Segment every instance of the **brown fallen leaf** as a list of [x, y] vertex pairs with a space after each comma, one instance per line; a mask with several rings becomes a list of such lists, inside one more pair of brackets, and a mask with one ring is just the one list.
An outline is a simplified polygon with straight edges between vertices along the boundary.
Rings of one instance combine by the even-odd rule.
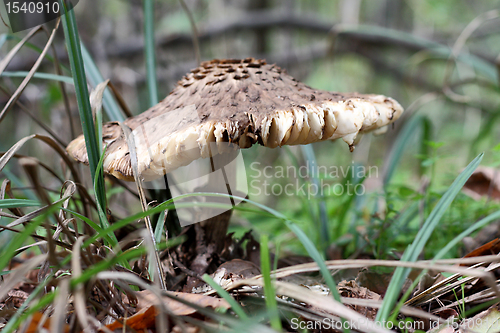
[[[494, 255], [499, 253], [500, 251], [500, 239], [497, 238], [475, 249], [464, 256], [463, 258], [475, 257], [489, 255]], [[460, 265], [462, 266], [466, 266], [468, 265], [462, 264]]]
[[390, 281], [392, 277], [392, 274], [386, 273], [381, 273], [371, 270], [367, 268], [362, 268], [358, 274], [355, 281], [359, 286], [367, 288], [372, 291], [382, 296], [384, 296]]
[[[367, 288], [359, 286], [353, 279], [349, 281], [341, 281], [337, 287], [340, 295], [343, 297], [362, 299], [382, 300], [382, 297], [378, 294], [372, 291]], [[360, 313], [371, 320], [375, 320], [377, 313], [377, 309], [373, 308], [366, 307], [354, 305], [349, 305], [352, 309], [359, 313]]]
[[[158, 299], [150, 290], [145, 290], [136, 293], [138, 301], [137, 308], [140, 311], [128, 318], [121, 318], [121, 322], [115, 321], [105, 327], [112, 331], [122, 328], [124, 323], [128, 327], [137, 331], [141, 330], [154, 328], [156, 324], [156, 317], [159, 313], [157, 307], [158, 303]], [[169, 294], [177, 297], [201, 307], [222, 308], [229, 309], [230, 305], [223, 299], [197, 294], [178, 292], [166, 292]], [[191, 315], [196, 313], [196, 309], [165, 296], [162, 299], [163, 304], [173, 315], [180, 316], [184, 316]]]
[[[30, 323], [29, 323], [28, 327], [25, 332], [26, 333], [34, 333], [39, 332], [38, 327], [43, 317], [43, 313], [37, 311], [37, 312], [34, 313]], [[50, 318], [47, 318], [46, 320], [41, 327], [48, 330], [50, 329]], [[70, 331], [69, 325], [64, 325], [64, 331], [62, 332], [66, 333]]]
[[[156, 323], [156, 316], [158, 315], [158, 311], [156, 310], [155, 306], [151, 305], [151, 306], [142, 309], [131, 317], [124, 319], [120, 322], [116, 321], [104, 327], [112, 331], [122, 328], [124, 323], [128, 328], [131, 328], [137, 331], [144, 330], [150, 328], [154, 328]], [[102, 328], [99, 332], [103, 332]]]
[[465, 319], [461, 324], [458, 332], [461, 333], [477, 332], [478, 333], [491, 333], [500, 331], [500, 314], [499, 303], [496, 303], [486, 310], [476, 315], [472, 318]]
[[466, 183], [463, 188], [464, 193], [465, 193], [477, 201], [483, 197], [489, 197], [494, 200], [500, 201], [500, 170], [489, 167], [478, 167], [471, 176]]
[[[204, 295], [180, 292], [167, 292], [168, 294], [182, 299], [187, 302], [195, 304], [201, 307], [222, 308], [229, 309], [230, 305], [223, 299]], [[180, 316], [193, 314], [197, 311], [194, 308], [174, 300], [166, 296], [162, 298], [163, 303], [169, 310], [172, 314]], [[138, 300], [137, 309], [142, 309], [158, 304], [158, 299], [152, 292], [145, 290], [136, 293]]]

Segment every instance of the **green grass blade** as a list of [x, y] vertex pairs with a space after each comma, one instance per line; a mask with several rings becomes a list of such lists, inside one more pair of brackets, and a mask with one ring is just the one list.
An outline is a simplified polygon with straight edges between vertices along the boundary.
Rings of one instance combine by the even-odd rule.
[[3, 248], [0, 257], [0, 271], [4, 269], [8, 264], [16, 252], [18, 248], [22, 246], [25, 240], [30, 237], [30, 236], [39, 226], [42, 222], [44, 220], [40, 218], [35, 220], [34, 220], [27, 224], [25, 228], [21, 233], [16, 235], [10, 242], [4, 250]]
[[24, 229], [19, 233], [17, 233], [7, 245], [1, 247], [0, 258], [0, 271], [4, 270], [4, 269], [15, 255], [18, 248], [22, 246], [26, 239], [30, 237], [30, 235], [34, 233], [41, 223], [46, 220], [46, 216], [48, 216], [55, 211], [60, 209], [62, 202], [66, 198], [63, 198], [52, 204], [46, 207], [46, 211], [41, 215], [33, 219], [28, 223], [24, 224]]
[[[336, 212], [337, 217], [336, 222], [333, 229], [334, 233], [333, 234], [335, 238], [339, 238], [343, 233], [343, 228], [347, 225], [351, 225], [347, 218], [350, 212], [353, 212], [353, 203], [356, 204], [356, 201], [359, 200], [362, 195], [358, 195], [356, 191], [345, 191], [339, 199], [342, 203]], [[355, 168], [353, 173], [349, 172], [349, 177], [344, 179], [343, 186], [348, 187], [348, 182], [352, 184], [354, 190], [358, 184], [362, 184], [367, 177], [360, 178], [356, 177], [357, 173], [356, 170], [360, 165], [356, 163], [351, 167]]]
[[158, 102], [158, 91], [156, 77], [156, 65], [154, 27], [154, 0], [144, 0], [144, 31], [146, 68], [147, 80], [147, 85], [149, 97], [149, 107], [156, 105]]
[[[459, 244], [462, 240], [473, 232], [482, 228], [492, 222], [497, 221], [500, 217], [500, 211], [496, 211], [498, 212], [493, 213], [477, 222], [458, 235], [436, 254], [433, 260], [433, 262], [441, 258], [445, 255], [453, 248]], [[428, 270], [423, 270], [415, 280], [412, 285], [398, 303], [393, 314], [391, 316], [389, 320], [391, 321], [395, 321], [397, 317], [398, 313], [400, 309], [408, 298], [411, 292], [418, 283], [420, 279]]]
[[340, 296], [337, 291], [336, 284], [330, 272], [326, 266], [323, 258], [309, 238], [306, 235], [296, 224], [289, 220], [286, 220], [286, 224], [291, 231], [296, 235], [301, 242], [311, 258], [318, 264], [320, 271], [327, 285], [330, 289], [335, 299], [339, 302], [341, 302]]
[[[38, 53], [42, 53], [43, 50], [39, 47], [29, 42], [25, 42], [25, 46], [33, 50]], [[20, 37], [13, 34], [8, 34], [7, 36], [7, 40], [11, 40], [10, 39], [18, 41], [23, 40]], [[45, 54], [45, 59], [53, 63], [55, 63], [55, 61], [54, 57], [49, 54]], [[68, 73], [70, 73], [70, 71], [66, 66], [62, 65], [61, 64], [61, 68]]]
[[423, 128], [425, 133], [425, 118], [422, 116], [416, 116], [411, 118], [403, 128], [399, 134], [392, 149], [389, 158], [383, 181], [384, 187], [385, 189], [389, 183], [400, 160], [403, 154], [406, 150], [410, 143], [410, 141], [413, 137], [414, 134], [418, 129]]
[[65, 14], [61, 16], [70, 65], [75, 86], [76, 97], [83, 131], [85, 139], [92, 180], [97, 179], [97, 184], [95, 184], [96, 192], [96, 199], [105, 211], [106, 206], [104, 180], [102, 174], [96, 178], [96, 176], [100, 156], [98, 147], [101, 144], [97, 142], [90, 103], [84, 66], [80, 46], [80, 42], [74, 10], [67, 11], [66, 6], [62, 0], [59, 0]]
[[[101, 226], [101, 228], [105, 229], [109, 228], [109, 223], [107, 219], [106, 213], [104, 208], [99, 201], [96, 201], [97, 208], [100, 222]], [[94, 184], [94, 190], [97, 194], [98, 189], [97, 186], [98, 182], [98, 178], [103, 176], [102, 173], [103, 172], [102, 165], [104, 160], [105, 154], [105, 150], [102, 154], [98, 164], [97, 171], [95, 175]], [[118, 242], [116, 239], [113, 233], [113, 239], [117, 244]]]
[[[430, 119], [424, 116], [421, 121], [421, 125], [422, 133], [421, 131], [420, 150], [420, 155], [423, 161], [430, 157], [430, 147], [428, 143], [432, 141], [432, 123]], [[430, 167], [423, 164], [425, 163], [419, 163], [419, 175], [421, 176], [425, 174]]]
[[266, 307], [270, 318], [271, 326], [274, 330], [278, 331], [282, 331], [282, 327], [278, 309], [275, 291], [271, 279], [271, 269], [269, 252], [268, 245], [268, 235], [262, 235], [260, 242], [261, 268], [261, 272], [264, 282], [264, 292]]
[[111, 238], [109, 234], [105, 233], [103, 229], [96, 223], [91, 220], [85, 216], [74, 211], [69, 210], [65, 210], [71, 214], [76, 218], [77, 218], [86, 223], [90, 226], [99, 234], [110, 244], [116, 244], [116, 241], [115, 241]]
[[[100, 83], [105, 81], [102, 76], [99, 70], [90, 54], [82, 42], [81, 47], [82, 55], [88, 80], [93, 87], [95, 87]], [[107, 87], [103, 95], [103, 101], [104, 109], [110, 121], [124, 121], [125, 119], [115, 99]]]
[[5, 34], [0, 35], [0, 48], [2, 48], [2, 47], [8, 39], [8, 34], [7, 34], [3, 33]]
[[9, 165], [6, 165], [2, 172], [6, 178], [10, 180], [14, 186], [21, 188], [23, 188], [22, 191], [22, 195], [27, 198], [31, 200], [37, 200], [37, 196], [31, 191], [22, 187], [26, 186], [25, 185], [22, 181], [22, 180], [17, 177], [14, 173], [10, 171]]
[[[442, 217], [453, 201], [454, 199], [470, 176], [479, 165], [483, 157], [482, 153], [473, 160], [455, 180], [436, 205], [418, 233], [413, 243], [407, 248], [400, 261], [408, 261], [413, 262], [417, 260], [425, 245], [433, 231], [440, 221]], [[410, 271], [408, 268], [398, 267], [395, 271], [389, 285], [381, 307], [377, 314], [376, 320], [380, 322], [388, 319], [391, 312], [403, 285]]]
[[[316, 200], [318, 204], [319, 216], [320, 244], [320, 249], [325, 253], [330, 243], [328, 228], [328, 219], [326, 209], [326, 204], [322, 192], [321, 185], [316, 172], [313, 172], [310, 180], [312, 184], [314, 184], [318, 190], [315, 196]], [[317, 163], [316, 158], [313, 147], [310, 145], [301, 145], [301, 151], [309, 166], [313, 168], [317, 168]]]
[[444, 247], [437, 253], [433, 260], [437, 260], [443, 257], [449, 251], [459, 244], [463, 239], [468, 236], [475, 231], [480, 229], [492, 222], [500, 220], [500, 211], [497, 211], [475, 223], [464, 231], [458, 235], [453, 239]]
[[[69, 84], [74, 84], [74, 80], [70, 77], [47, 73], [42, 73], [38, 72], [33, 75], [33, 78], [48, 80], [57, 81], [63, 82]], [[25, 78], [30, 73], [26, 71], [17, 71], [15, 72], [3, 72], [0, 76], [7, 77], [14, 77]]]
[[165, 215], [165, 211], [162, 211], [159, 216], [155, 227], [154, 235], [156, 243], [157, 244], [160, 242], [162, 237], [165, 223], [166, 218]]
[[423, 249], [427, 241], [430, 237], [435, 227], [455, 198], [474, 171], [479, 165], [483, 157], [482, 153], [473, 160], [455, 180], [445, 193], [431, 213], [417, 235], [412, 245], [415, 244], [413, 250], [412, 248], [411, 257], [412, 261], [416, 260]]
[[233, 311], [237, 314], [239, 318], [243, 320], [247, 320], [248, 318], [247, 314], [245, 312], [239, 303], [225, 290], [212, 279], [209, 275], [205, 274], [202, 277], [203, 281], [204, 281], [214, 289], [218, 294], [221, 297], [229, 303]]
[[36, 200], [16, 199], [4, 199], [0, 200], [0, 209], [7, 208], [28, 207], [37, 206], [41, 206], [40, 202]]

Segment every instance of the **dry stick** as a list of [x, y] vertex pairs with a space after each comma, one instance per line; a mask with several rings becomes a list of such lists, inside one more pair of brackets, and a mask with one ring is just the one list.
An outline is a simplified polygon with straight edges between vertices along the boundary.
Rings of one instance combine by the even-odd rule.
[[[73, 293], [74, 297], [74, 302], [73, 302], [77, 318], [79, 323], [85, 332], [90, 325], [88, 314], [86, 310], [86, 304], [85, 289], [83, 283], [80, 283], [75, 286]], [[81, 254], [81, 246], [84, 240], [84, 236], [78, 238], [73, 247], [73, 255], [71, 259], [72, 276], [74, 280], [78, 278], [82, 275], [83, 271], [81, 263], [78, 259], [82, 257]]]
[[466, 103], [470, 101], [470, 97], [458, 94], [451, 90], [449, 84], [449, 80], [451, 76], [452, 70], [452, 63], [455, 62], [460, 52], [465, 45], [466, 41], [472, 34], [476, 30], [484, 23], [490, 20], [496, 19], [500, 17], [500, 12], [497, 10], [492, 10], [485, 13], [480, 14], [469, 23], [464, 29], [456, 40], [454, 45], [450, 56], [446, 64], [444, 80], [443, 87], [443, 92], [447, 97], [456, 102], [462, 103]]
[[131, 111], [123, 98], [119, 91], [113, 84], [110, 80], [108, 83], [108, 85], [111, 89], [118, 103], [122, 109], [127, 118], [133, 117], [133, 115]]
[[[129, 127], [122, 122], [119, 123], [119, 124], [126, 139], [129, 150], [132, 169], [135, 181], [138, 191], [140, 198], [140, 200], [143, 211], [147, 211], [148, 207], [141, 180], [139, 176], [137, 161], [137, 156], [134, 143], [134, 139], [132, 135]], [[154, 233], [149, 216], [146, 216], [144, 219], [146, 227], [148, 231], [152, 243], [154, 247], [154, 259], [157, 272], [159, 276], [160, 289], [168, 290], [165, 281], [165, 277], [157, 249], [157, 244], [154, 235]]]
[[195, 54], [196, 61], [198, 66], [201, 64], [201, 58], [199, 44], [198, 37], [198, 33], [194, 19], [191, 12], [187, 6], [184, 0], [179, 0], [180, 3], [187, 15], [191, 26], [192, 31], [191, 35], [192, 37], [192, 41]]
[[70, 290], [69, 286], [70, 280], [69, 278], [60, 278], [58, 285], [58, 292], [53, 304], [54, 304], [54, 312], [51, 318], [50, 327], [50, 332], [65, 332], [66, 322], [67, 308], [69, 304], [68, 300], [69, 296]]
[[118, 184], [125, 190], [138, 199], [140, 199], [140, 195], [139, 194], [135, 192], [126, 185], [125, 182], [117, 178], [113, 178], [112, 181], [117, 183]]
[[[62, 223], [61, 227], [65, 233], [67, 233], [68, 238], [73, 244], [79, 236], [78, 225], [76, 218], [70, 218], [68, 219], [64, 210], [61, 210], [60, 214], [62, 219], [67, 220], [69, 220], [66, 224]], [[71, 186], [75, 186], [77, 185], [73, 182], [69, 180], [68, 180], [63, 183], [63, 187], [61, 188], [60, 197], [66, 196], [65, 195], [65, 194], [67, 190], [63, 192], [64, 187], [68, 184]], [[67, 226], [71, 221], [73, 225], [73, 230], [70, 231], [68, 226]], [[64, 208], [67, 208], [67, 204], [69, 203], [69, 199], [65, 204], [66, 206], [63, 205]], [[72, 236], [71, 231], [73, 231], [75, 235], [75, 237]], [[76, 207], [76, 202], [75, 205]]]
[[[24, 158], [19, 161], [24, 170], [28, 176], [29, 179], [35, 189], [35, 191], [42, 202], [49, 206], [51, 203], [50, 199], [46, 192], [42, 188], [38, 173], [37, 165], [35, 160], [28, 158]], [[46, 237], [48, 248], [48, 258], [51, 265], [56, 265], [58, 261], [55, 252], [55, 246], [52, 235], [48, 219], [46, 219], [43, 223], [47, 234]], [[59, 216], [55, 212], [52, 214], [54, 217], [56, 222], [60, 224]]]
[[[74, 218], [66, 218], [65, 210], [61, 209], [59, 213], [59, 220], [61, 221], [58, 225], [54, 233], [54, 239], [57, 240], [61, 232], [62, 232], [67, 236], [70, 243], [74, 243], [79, 236], [77, 224], [75, 223], [76, 219]], [[68, 192], [76, 190], [76, 184], [71, 181], [64, 182], [60, 192], [60, 198], [65, 197]], [[68, 209], [69, 202], [69, 197], [68, 200], [64, 201], [62, 208]], [[70, 230], [67, 225], [72, 222], [76, 227], [76, 229]], [[65, 185], [69, 185], [65, 190], [64, 189]], [[72, 231], [73, 231], [76, 237], [73, 237]]]
[[21, 215], [14, 215], [7, 213], [1, 211], [1, 208], [0, 210], [0, 217], [5, 217], [13, 219], [17, 219], [19, 216], [23, 216]]
[[25, 43], [32, 37], [41, 30], [42, 26], [41, 25], [32, 29], [11, 51], [10, 50], [6, 57], [0, 61], [0, 74], [4, 73], [3, 72], [10, 62]]
[[[453, 275], [432, 285], [420, 293], [405, 301], [404, 305], [420, 305], [432, 300], [439, 293], [443, 294], [453, 289], [457, 286], [463, 283], [467, 283], [477, 279], [476, 277], [465, 277], [460, 280], [458, 279], [464, 276], [457, 273]], [[476, 268], [481, 267], [483, 263], [478, 263], [470, 267], [472, 269]]]
[[0, 18], [2, 22], [5, 26], [6, 27], [10, 30], [11, 30], [10, 26], [6, 23], [2, 15], [1, 14], [0, 12]]
[[[445, 323], [447, 320], [437, 316], [425, 311], [405, 305], [403, 305], [400, 310], [401, 313], [410, 316], [429, 319], [441, 323]], [[341, 297], [342, 304], [347, 304], [351, 305], [369, 307], [376, 308], [380, 308], [383, 302], [382, 300], [366, 299], [355, 298], [345, 297]]]
[[[6, 152], [1, 154], [0, 161], [0, 171], [4, 168], [6, 163], [14, 156], [16, 151], [20, 149], [27, 141], [34, 138], [42, 141], [48, 145], [56, 151], [63, 160], [64, 162], [69, 168], [77, 186], [78, 191], [82, 199], [87, 198], [91, 204], [93, 201], [90, 199], [85, 187], [81, 186], [80, 178], [74, 166], [74, 162], [70, 160], [68, 155], [65, 150], [60, 147], [51, 137], [35, 134], [27, 136], [20, 140], [15, 144]], [[88, 205], [84, 205], [85, 216], [90, 216], [90, 212], [87, 206]], [[96, 207], [94, 202], [93, 207]]]
[[[54, 233], [53, 239], [57, 241], [57, 239], [61, 233], [63, 233], [67, 236], [67, 240], [68, 240], [70, 244], [74, 243], [79, 236], [82, 236], [77, 233], [77, 230], [72, 230], [68, 228], [68, 224], [71, 223], [75, 224], [76, 219], [74, 218], [64, 219], [60, 224], [59, 223]], [[63, 212], [61, 209], [61, 213]]]
[[[364, 332], [372, 332], [387, 333], [393, 332], [379, 325], [355, 311], [330, 297], [314, 294], [311, 296], [310, 290], [304, 287], [295, 285], [287, 282], [273, 281], [273, 284], [275, 288], [276, 294], [286, 295], [297, 300], [318, 308], [326, 312], [325, 315], [329, 317], [330, 312], [339, 317], [343, 317], [349, 322], [357, 324], [357, 330]], [[243, 279], [235, 282], [227, 288], [232, 288], [232, 286], [256, 285], [263, 287], [265, 282], [261, 281], [256, 281], [253, 279]]]
[[[426, 311], [403, 305], [400, 312], [408, 316], [426, 319], [432, 320], [439, 323], [446, 323], [446, 319], [444, 319]], [[381, 307], [383, 300], [368, 299], [345, 297], [341, 297], [342, 304], [366, 307], [377, 309]], [[315, 313], [313, 309], [303, 309], [300, 305], [281, 300], [280, 302], [286, 305], [294, 308], [294, 310], [299, 309], [308, 313], [318, 315], [325, 315], [322, 313]], [[318, 295], [313, 292], [313, 295]]]
[[[389, 260], [367, 260], [360, 259], [356, 260], [336, 260], [324, 261], [328, 269], [343, 269], [367, 267], [379, 266], [394, 267], [404, 267], [420, 269], [430, 269], [457, 273], [483, 279], [495, 293], [500, 300], [500, 292], [499, 288], [496, 284], [492, 273], [486, 271], [481, 269], [475, 269], [443, 265], [451, 260], [408, 262]], [[280, 269], [272, 272], [273, 277], [277, 279], [300, 273], [318, 271], [320, 267], [315, 263], [309, 263], [305, 264], [301, 264]], [[473, 258], [466, 258], [454, 261], [452, 263], [476, 263], [481, 262], [485, 263], [499, 261], [499, 255], [488, 256]], [[246, 281], [258, 280], [262, 279], [262, 275], [258, 275]], [[233, 289], [237, 285], [237, 281], [233, 284], [228, 286], [226, 289]], [[211, 291], [206, 294], [211, 294]]]
[[[40, 236], [36, 234], [30, 234], [30, 238], [31, 237], [36, 240], [40, 240], [41, 241], [30, 245], [29, 245], [22, 247], [16, 250], [15, 255], [17, 255], [27, 249], [34, 246], [47, 243], [45, 237], [46, 236]], [[1, 226], [0, 224], [0, 232], [4, 230], [10, 231], [16, 233], [20, 233], [24, 230], [20, 230], [6, 226]], [[56, 245], [57, 245], [66, 249], [71, 250], [72, 246], [63, 242], [59, 241], [55, 241]]]
[[[28, 74], [23, 80], [22, 82], [16, 90], [13, 96], [9, 100], [5, 106], [0, 113], [0, 122], [8, 111], [9, 111], [18, 99], [38, 69], [55, 37], [60, 21], [58, 17], [56, 25], [52, 31], [50, 37], [40, 55]], [[0, 65], [0, 73], [3, 72], [2, 65], [4, 65], [3, 62]]]
[[[5, 194], [7, 194], [12, 198], [14, 198], [14, 196], [11, 189], [10, 180], [5, 178], [0, 189], [0, 200], [2, 200], [5, 198]], [[13, 218], [17, 218], [20, 217], [24, 215], [23, 211], [19, 208], [15, 207], [16, 208], [9, 208], [9, 209], [13, 214], [17, 215], [17, 216]], [[2, 209], [0, 209], [0, 212], [2, 212]]]

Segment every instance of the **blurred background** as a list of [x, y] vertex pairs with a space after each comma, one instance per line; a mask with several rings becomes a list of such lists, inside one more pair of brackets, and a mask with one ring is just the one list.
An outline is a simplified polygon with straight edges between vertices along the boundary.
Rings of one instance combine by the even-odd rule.
[[[464, 167], [481, 152], [485, 152], [483, 165], [495, 168], [500, 164], [500, 100], [499, 96], [500, 48], [499, 0], [280, 0], [155, 0], [157, 77], [161, 99], [168, 94], [182, 76], [197, 65], [195, 46], [198, 42], [201, 61], [216, 58], [263, 58], [286, 69], [289, 74], [315, 88], [334, 91], [384, 94], [398, 100], [407, 111], [383, 136], [366, 135], [352, 154], [344, 142], [324, 142], [313, 145], [318, 165], [333, 166], [377, 166], [378, 172], [363, 181], [368, 192], [375, 194], [369, 198], [328, 193], [319, 199], [325, 206], [312, 207], [307, 198], [272, 195], [250, 197], [296, 218], [314, 240], [319, 237], [309, 221], [319, 217], [322, 209], [335, 224], [331, 237], [341, 245], [354, 238], [369, 245], [373, 237], [392, 237], [387, 227], [409, 203], [441, 194]], [[80, 0], [75, 10], [81, 38], [105, 79], [110, 78], [134, 115], [148, 108], [144, 52], [144, 21], [142, 0], [110, 0], [102, 1]], [[17, 106], [7, 114], [0, 130], [0, 150], [4, 151], [24, 136], [34, 133], [45, 134], [48, 128], [66, 144], [81, 132], [72, 85], [66, 85], [70, 98], [71, 114], [66, 113], [59, 83], [35, 78], [27, 88], [20, 100], [31, 114]], [[30, 70], [40, 52], [24, 47], [8, 65], [0, 80], [0, 105], [4, 105], [21, 81], [15, 74]], [[307, 156], [297, 148], [268, 149], [255, 147], [243, 152], [246, 164], [257, 161], [265, 165], [303, 164]], [[463, 198], [447, 216], [442, 232], [455, 232], [450, 223], [458, 228], [472, 222], [493, 208], [488, 198], [478, 202]], [[252, 227], [275, 235], [282, 226], [271, 225], [265, 216], [238, 213], [235, 217], [237, 232]], [[50, 149], [31, 144], [23, 148], [25, 153], [57, 167], [58, 159], [47, 160]], [[61, 29], [54, 44], [55, 51], [61, 63], [68, 63]], [[422, 222], [418, 211], [405, 222], [409, 238]], [[14, 38], [5, 40], [0, 49], [0, 60], [19, 41]], [[9, 177], [25, 177], [21, 171], [13, 167], [5, 169]], [[39, 72], [54, 73], [54, 65], [45, 60]], [[40, 33], [32, 42], [43, 48], [47, 37]], [[369, 250], [381, 255], [393, 251], [378, 245]], [[326, 179], [333, 183], [344, 183], [346, 178]], [[14, 34], [20, 39], [28, 33], [24, 31]], [[366, 223], [378, 227], [366, 231]], [[347, 252], [351, 253], [360, 247], [358, 243]], [[286, 233], [279, 239], [286, 240], [292, 236]], [[192, 40], [195, 25], [197, 42]], [[7, 28], [1, 26], [0, 33], [7, 33]], [[118, 212], [129, 209], [121, 207]]]

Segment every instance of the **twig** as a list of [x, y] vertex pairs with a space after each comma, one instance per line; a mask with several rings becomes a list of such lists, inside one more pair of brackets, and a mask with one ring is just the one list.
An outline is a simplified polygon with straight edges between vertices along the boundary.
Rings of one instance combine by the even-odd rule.
[[465, 45], [466, 41], [472, 34], [475, 31], [484, 23], [490, 20], [496, 19], [500, 17], [500, 12], [497, 10], [492, 10], [481, 14], [471, 21], [464, 29], [456, 40], [449, 58], [446, 65], [444, 78], [443, 91], [447, 97], [453, 100], [458, 102], [465, 103], [471, 101], [469, 96], [460, 95], [452, 91], [449, 85], [449, 80], [451, 76], [452, 72], [452, 64], [457, 61], [457, 57]]

